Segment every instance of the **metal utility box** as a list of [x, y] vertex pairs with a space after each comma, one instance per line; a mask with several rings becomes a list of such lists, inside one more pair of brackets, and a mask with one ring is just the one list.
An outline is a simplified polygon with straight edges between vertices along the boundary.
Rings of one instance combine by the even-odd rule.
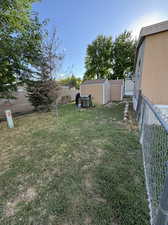
[[82, 96], [84, 97], [80, 97], [81, 103], [81, 107], [84, 108], [89, 108], [90, 106], [90, 100], [89, 96]]

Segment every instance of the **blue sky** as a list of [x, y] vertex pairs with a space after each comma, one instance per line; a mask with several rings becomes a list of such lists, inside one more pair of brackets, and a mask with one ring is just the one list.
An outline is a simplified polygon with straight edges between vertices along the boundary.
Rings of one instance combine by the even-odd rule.
[[38, 12], [41, 19], [50, 18], [49, 29], [50, 31], [56, 25], [61, 44], [61, 48], [65, 50], [65, 58], [60, 73], [59, 71], [60, 76], [67, 76], [70, 72], [81, 78], [85, 72], [84, 63], [85, 58], [87, 45], [93, 41], [98, 34], [112, 35], [113, 39], [125, 29], [132, 30], [134, 36], [137, 36], [141, 27], [165, 20], [168, 20], [168, 0], [114, 0], [47, 0], [43, 0], [40, 2], [33, 4], [33, 10]]

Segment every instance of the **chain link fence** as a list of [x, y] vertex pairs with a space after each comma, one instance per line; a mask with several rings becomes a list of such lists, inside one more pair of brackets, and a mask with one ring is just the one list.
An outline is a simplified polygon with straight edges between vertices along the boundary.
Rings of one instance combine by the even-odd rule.
[[137, 109], [137, 115], [139, 124], [140, 134], [140, 141], [142, 145], [143, 158], [144, 164], [147, 191], [148, 195], [149, 204], [151, 220], [151, 225], [168, 225], [168, 177], [167, 179], [168, 171], [168, 127], [167, 123], [162, 116], [160, 111], [153, 105], [151, 103], [146, 97], [140, 96], [139, 103]]

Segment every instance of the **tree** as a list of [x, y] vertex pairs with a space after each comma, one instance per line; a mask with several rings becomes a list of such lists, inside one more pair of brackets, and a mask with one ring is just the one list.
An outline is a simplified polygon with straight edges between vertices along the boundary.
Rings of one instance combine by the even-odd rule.
[[131, 32], [127, 31], [125, 31], [116, 38], [114, 43], [112, 43], [112, 38], [103, 36], [102, 35], [98, 36], [96, 40], [92, 42], [92, 44], [88, 46], [87, 51], [87, 55], [85, 61], [86, 72], [84, 76], [84, 80], [89, 79], [124, 79], [129, 74], [133, 73], [134, 62], [136, 50], [137, 41], [132, 38]]
[[120, 78], [118, 79], [124, 79], [127, 75], [128, 73], [132, 73], [134, 64], [136, 49], [136, 41], [132, 39], [132, 37], [131, 32], [127, 31], [124, 31], [123, 33], [118, 36], [113, 44], [113, 73], [111, 77], [109, 78], [114, 79]]
[[36, 80], [32, 79], [27, 81], [27, 85], [28, 85], [27, 89], [28, 95], [29, 100], [35, 108], [36, 109], [43, 107], [42, 108], [44, 109], [51, 110], [53, 104], [54, 105], [55, 105], [57, 110], [57, 105], [60, 95], [59, 90], [60, 92], [60, 88], [58, 84], [55, 79], [55, 74], [58, 67], [63, 59], [63, 54], [59, 53], [58, 48], [59, 50], [59, 40], [56, 33], [56, 29], [55, 28], [52, 34], [50, 39], [47, 31], [43, 37], [40, 62], [36, 68], [37, 72]]
[[29, 100], [35, 108], [35, 110], [41, 109], [49, 111], [51, 110], [52, 106], [56, 101], [59, 97], [59, 93], [60, 89], [59, 85], [54, 81], [49, 79], [45, 79], [47, 80], [30, 81], [27, 87], [27, 91]]
[[31, 15], [31, 4], [36, 0], [1, 0], [0, 5], [0, 47], [1, 45], [0, 52], [0, 97], [11, 97], [11, 92], [16, 90], [18, 82], [23, 81], [26, 77], [32, 76], [33, 72], [32, 68], [39, 62], [41, 46], [41, 35], [40, 30], [42, 26], [37, 17]]
[[6, 32], [15, 33], [23, 31], [26, 31], [26, 29], [25, 25], [27, 25], [31, 23], [30, 19], [31, 15], [31, 7], [33, 2], [36, 2], [40, 0], [0, 0], [0, 18], [1, 18], [0, 22], [1, 32], [4, 32], [2, 33], [6, 34]]
[[60, 52], [59, 53], [60, 42], [59, 37], [58, 37], [56, 28], [54, 28], [52, 33], [50, 37], [46, 31], [44, 36], [43, 34], [42, 50], [42, 57], [40, 67], [41, 72], [40, 75], [41, 76], [42, 74], [46, 76], [51, 79], [55, 79], [57, 76], [56, 74], [59, 69], [59, 68], [64, 57], [64, 53]]
[[81, 82], [82, 82], [80, 78], [78, 78], [73, 75], [64, 79], [62, 79], [61, 78], [60, 83], [66, 86], [69, 86], [71, 88], [75, 87], [77, 89], [81, 88], [80, 87]]
[[89, 79], [97, 79], [108, 78], [112, 72], [113, 67], [112, 62], [113, 64], [113, 50], [112, 37], [106, 37], [102, 35], [100, 35], [91, 43], [93, 44], [88, 45], [87, 50], [87, 55], [85, 59], [85, 64], [86, 72], [84, 76], [84, 80]]

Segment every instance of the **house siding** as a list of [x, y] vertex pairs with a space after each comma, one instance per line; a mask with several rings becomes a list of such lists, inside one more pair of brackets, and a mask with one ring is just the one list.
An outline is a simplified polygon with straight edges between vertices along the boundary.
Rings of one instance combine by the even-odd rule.
[[144, 54], [146, 41], [144, 40], [139, 49], [138, 54], [137, 60], [136, 63], [135, 78], [134, 93], [134, 97], [138, 100], [139, 91], [141, 88], [141, 84], [142, 76], [144, 65]]
[[167, 105], [168, 103], [168, 71], [168, 31], [160, 33], [153, 35], [147, 36], [145, 39], [145, 49], [144, 53], [143, 74], [141, 82], [141, 84], [142, 94], [148, 97], [154, 104], [158, 104]]

